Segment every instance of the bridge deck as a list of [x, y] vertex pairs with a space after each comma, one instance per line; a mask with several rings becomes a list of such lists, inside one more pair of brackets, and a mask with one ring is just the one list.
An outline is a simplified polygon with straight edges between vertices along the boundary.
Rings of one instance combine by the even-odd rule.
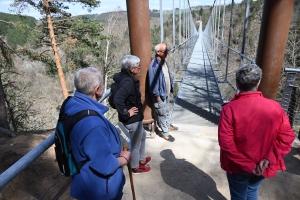
[[215, 126], [218, 122], [218, 117], [220, 112], [222, 101], [217, 82], [206, 50], [200, 36], [197, 42], [196, 42], [194, 50], [192, 54], [179, 90], [175, 103], [173, 110], [172, 117], [172, 123], [177, 124], [187, 124], [207, 126]]
[[[153, 139], [146, 139], [146, 155], [152, 156], [150, 173], [138, 175], [133, 175], [134, 185], [137, 199], [162, 199], [169, 200], [194, 199], [201, 200], [210, 199], [221, 200], [230, 199], [229, 190], [225, 172], [220, 168], [219, 159], [219, 148], [217, 134], [217, 123], [222, 101], [209, 59], [202, 42], [199, 38], [189, 63], [176, 100], [172, 116], [172, 122], [179, 127], [179, 131], [172, 131], [171, 134], [177, 139], [172, 143], [168, 142], [158, 136]], [[299, 174], [299, 159], [295, 159], [293, 155], [299, 155], [298, 149], [293, 148], [289, 155], [285, 158], [288, 169], [286, 172], [278, 172], [276, 177], [271, 179], [266, 179], [263, 183], [259, 191], [259, 199], [263, 200], [300, 199], [300, 192], [298, 188], [300, 183]], [[127, 180], [124, 190], [123, 200], [128, 200], [132, 199], [130, 183], [127, 169], [125, 166], [124, 171]]]

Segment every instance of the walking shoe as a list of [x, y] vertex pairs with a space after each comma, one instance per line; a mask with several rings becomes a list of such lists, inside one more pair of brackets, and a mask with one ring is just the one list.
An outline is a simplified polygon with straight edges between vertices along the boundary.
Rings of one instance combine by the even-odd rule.
[[171, 130], [169, 131], [178, 130], [178, 127], [174, 126], [175, 125], [169, 125], [171, 126], [167, 129]]
[[163, 138], [168, 141], [170, 142], [174, 142], [175, 140], [175, 138], [173, 136], [169, 135], [168, 136], [164, 136]]
[[154, 132], [150, 132], [146, 131], [146, 138], [154, 139], [156, 135], [156, 133]]
[[132, 171], [133, 174], [137, 174], [148, 173], [146, 172], [150, 171], [150, 167], [142, 165], [139, 165], [139, 167], [135, 169], [133, 168], [132, 167]]
[[145, 163], [140, 162], [140, 165], [144, 166], [150, 163], [151, 161], [151, 157], [149, 156], [145, 158]]

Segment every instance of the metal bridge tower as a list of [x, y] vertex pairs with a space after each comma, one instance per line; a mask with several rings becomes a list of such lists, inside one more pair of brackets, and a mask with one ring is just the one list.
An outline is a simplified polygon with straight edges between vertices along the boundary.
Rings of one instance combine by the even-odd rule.
[[276, 100], [276, 96], [280, 79], [286, 46], [292, 14], [293, 10], [294, 0], [265, 0], [264, 2], [262, 19], [260, 33], [258, 47], [256, 61], [257, 65], [262, 68], [263, 74], [262, 80], [259, 89], [263, 93], [264, 97]]

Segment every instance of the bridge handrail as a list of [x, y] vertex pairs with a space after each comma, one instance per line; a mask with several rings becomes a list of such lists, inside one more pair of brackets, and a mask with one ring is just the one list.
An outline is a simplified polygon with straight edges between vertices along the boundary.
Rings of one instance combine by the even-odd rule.
[[[54, 132], [36, 147], [30, 151], [24, 156], [10, 167], [2, 173], [0, 175], [0, 190], [3, 188], [21, 172], [34, 161], [55, 143], [54, 142], [55, 132]], [[111, 94], [111, 89], [109, 88], [103, 95], [101, 99], [98, 102], [100, 103], [105, 99]]]
[[169, 50], [168, 53], [173, 53], [175, 50], [179, 48], [187, 42], [194, 37], [199, 35], [198, 31], [197, 33], [196, 33], [192, 36], [187, 39], [183, 42]]
[[255, 64], [255, 61], [252, 59], [243, 54], [237, 50], [236, 50], [231, 47], [230, 47], [219, 40], [217, 39], [212, 38], [214, 37], [208, 38], [210, 37], [205, 34], [202, 35], [206, 36], [209, 40], [214, 40], [221, 44], [223, 46], [229, 49], [237, 54], [251, 62], [253, 64]]
[[292, 68], [284, 68], [284, 72], [298, 72], [296, 73], [300, 72], [300, 69]]

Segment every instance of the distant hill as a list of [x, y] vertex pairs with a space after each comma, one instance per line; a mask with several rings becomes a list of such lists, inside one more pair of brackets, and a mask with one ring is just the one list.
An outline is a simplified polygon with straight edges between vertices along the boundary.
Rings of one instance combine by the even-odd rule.
[[[22, 16], [13, 14], [3, 13], [0, 12], [0, 31], [0, 36], [4, 36], [7, 42], [10, 46], [14, 48], [18, 45], [22, 46], [27, 42], [31, 35], [30, 33], [31, 31], [24, 27], [34, 28], [36, 25], [37, 20], [33, 17], [27, 16]], [[5, 22], [9, 22], [10, 22], [19, 26], [19, 28], [18, 29], [11, 24], [5, 23]], [[6, 21], [1, 23], [1, 20]]]
[[[97, 14], [93, 14], [79, 15], [73, 17], [86, 17], [91, 20], [95, 20], [102, 21], [106, 19], [109, 15], [109, 14], [113, 12], [106, 12], [108, 13]], [[125, 11], [119, 11], [117, 12], [126, 13], [126, 11]]]
[[[91, 20], [97, 20], [101, 21], [106, 19], [109, 15], [109, 14], [113, 12], [106, 12], [108, 13], [96, 14], [91, 14], [83, 15], [73, 16], [76, 17], [86, 17], [90, 19]], [[150, 10], [150, 17], [158, 17], [158, 18], [160, 17], [160, 13], [159, 11], [154, 9], [155, 10]], [[171, 11], [164, 11], [164, 16], [168, 16], [168, 15], [173, 12]], [[126, 14], [128, 12], [126, 11], [118, 11]]]

